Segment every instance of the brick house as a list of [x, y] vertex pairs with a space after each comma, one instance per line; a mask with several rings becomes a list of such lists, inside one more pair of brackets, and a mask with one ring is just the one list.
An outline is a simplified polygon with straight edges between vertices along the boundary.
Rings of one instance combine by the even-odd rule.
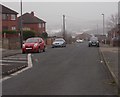
[[[32, 13], [26, 13], [22, 15], [22, 22], [23, 26], [23, 30], [31, 30], [35, 32], [36, 32], [36, 36], [41, 34], [45, 32], [46, 32], [46, 22], [41, 19], [40, 19], [34, 15], [34, 12], [30, 12]], [[21, 16], [19, 17], [18, 18], [18, 24], [19, 22], [18, 26], [20, 30], [20, 22]]]
[[0, 5], [2, 8], [2, 30], [17, 30], [17, 14], [19, 14], [15, 11], [3, 5]]
[[115, 28], [111, 29], [108, 33], [108, 38], [110, 42], [110, 45], [114, 46], [118, 46], [119, 44], [120, 39], [120, 35], [119, 31], [120, 33], [118, 26], [118, 24]]
[[91, 36], [90, 34], [83, 32], [85, 33], [80, 34], [76, 36], [76, 39], [80, 39], [89, 40]]

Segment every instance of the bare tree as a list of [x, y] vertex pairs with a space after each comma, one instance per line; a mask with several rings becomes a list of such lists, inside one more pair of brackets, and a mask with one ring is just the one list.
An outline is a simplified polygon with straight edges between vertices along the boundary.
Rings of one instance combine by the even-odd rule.
[[107, 29], [110, 30], [114, 28], [116, 28], [116, 27], [118, 23], [118, 14], [113, 14], [108, 18], [107, 23]]

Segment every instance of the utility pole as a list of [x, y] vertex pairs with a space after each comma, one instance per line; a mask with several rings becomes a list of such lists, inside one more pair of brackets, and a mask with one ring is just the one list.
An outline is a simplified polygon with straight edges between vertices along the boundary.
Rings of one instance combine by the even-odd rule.
[[104, 34], [104, 27], [105, 29], [104, 24], [104, 14], [102, 14], [103, 18], [103, 36]]
[[20, 37], [21, 47], [22, 49], [23, 41], [23, 31], [22, 27], [23, 29], [22, 20], [23, 22], [22, 17], [22, 0], [21, 1], [20, 3], [21, 7], [21, 11], [20, 9], [21, 13], [20, 24]]
[[63, 15], [63, 38], [66, 39], [65, 34], [65, 15]]

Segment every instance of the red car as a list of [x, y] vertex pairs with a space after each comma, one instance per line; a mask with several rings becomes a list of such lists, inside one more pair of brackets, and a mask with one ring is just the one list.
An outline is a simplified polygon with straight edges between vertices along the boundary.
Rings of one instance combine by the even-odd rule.
[[41, 51], [45, 52], [45, 43], [43, 39], [38, 37], [33, 37], [35, 38], [28, 38], [25, 42], [22, 47], [22, 53], [31, 52], [41, 52]]

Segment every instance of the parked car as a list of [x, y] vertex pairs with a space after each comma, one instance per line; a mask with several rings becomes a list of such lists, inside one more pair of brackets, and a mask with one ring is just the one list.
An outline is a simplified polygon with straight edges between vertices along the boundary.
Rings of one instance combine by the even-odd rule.
[[58, 38], [54, 40], [52, 44], [52, 48], [57, 47], [66, 47], [66, 41], [62, 38]]
[[94, 46], [100, 47], [99, 46], [99, 42], [97, 37], [93, 36], [94, 37], [91, 37], [89, 42], [88, 45], [89, 47]]
[[77, 39], [76, 42], [79, 43], [83, 43], [84, 40], [82, 39]]
[[22, 53], [31, 52], [41, 52], [41, 51], [45, 52], [45, 45], [46, 47], [44, 40], [43, 39], [38, 37], [33, 37], [35, 38], [28, 38], [24, 43], [22, 47]]

